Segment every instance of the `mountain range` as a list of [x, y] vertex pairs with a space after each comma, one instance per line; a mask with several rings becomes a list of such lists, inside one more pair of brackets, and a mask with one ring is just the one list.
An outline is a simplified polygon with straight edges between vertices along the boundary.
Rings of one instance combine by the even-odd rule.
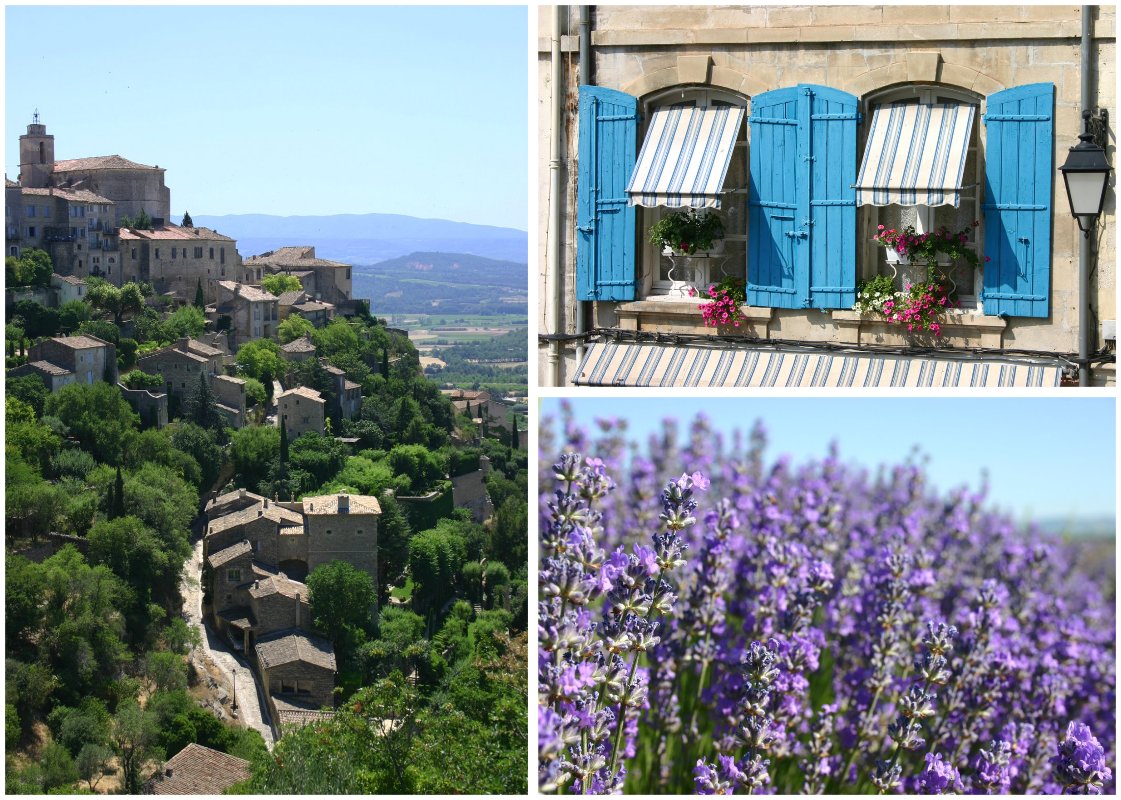
[[401, 215], [372, 213], [317, 216], [283, 216], [259, 214], [213, 215], [199, 214], [191, 216], [195, 225], [210, 228], [237, 240], [238, 250], [244, 257], [292, 245], [314, 245], [318, 257], [359, 265], [369, 265], [417, 252], [466, 254], [524, 265], [528, 264], [528, 232], [515, 229]]

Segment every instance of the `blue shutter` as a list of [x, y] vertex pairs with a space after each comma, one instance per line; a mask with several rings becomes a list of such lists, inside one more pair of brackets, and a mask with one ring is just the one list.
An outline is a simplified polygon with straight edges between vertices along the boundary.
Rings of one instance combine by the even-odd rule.
[[748, 232], [747, 299], [750, 305], [763, 307], [800, 308], [808, 301], [809, 283], [805, 263], [808, 257], [804, 239], [809, 236], [797, 223], [798, 206], [807, 195], [808, 183], [806, 170], [800, 168], [801, 162], [799, 111], [799, 90], [795, 87], [767, 92], [754, 97], [751, 104], [749, 162]]
[[636, 283], [635, 262], [635, 208], [629, 205], [625, 189], [636, 161], [637, 117], [637, 100], [632, 96], [613, 90], [592, 86], [580, 86], [579, 91], [579, 131], [577, 189], [577, 300], [634, 300]]
[[855, 301], [856, 249], [856, 207], [855, 203], [857, 98], [851, 94], [817, 85], [801, 85], [759, 94], [752, 100], [750, 156], [749, 204], [748, 298], [750, 305], [784, 308], [850, 308]]
[[858, 100], [855, 96], [832, 88], [810, 85], [799, 87], [809, 105], [808, 158], [806, 164], [810, 172], [808, 201], [809, 219], [810, 298], [812, 307], [823, 309], [850, 309], [855, 302], [856, 266], [856, 196]]
[[1054, 85], [1047, 82], [1016, 87], [991, 95], [987, 100], [986, 127], [986, 184], [984, 254], [991, 259], [984, 267], [983, 307], [987, 315], [1031, 317], [1047, 317], [1049, 313], [1053, 166], [1053, 127]]

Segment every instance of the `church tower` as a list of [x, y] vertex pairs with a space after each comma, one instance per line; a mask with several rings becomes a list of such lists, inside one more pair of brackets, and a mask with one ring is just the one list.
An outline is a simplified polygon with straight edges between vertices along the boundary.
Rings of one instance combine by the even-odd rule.
[[40, 123], [38, 110], [33, 115], [33, 122], [27, 126], [27, 134], [20, 136], [20, 183], [25, 188], [42, 188], [47, 186], [52, 172], [55, 158], [54, 151], [54, 136], [46, 134], [46, 126]]

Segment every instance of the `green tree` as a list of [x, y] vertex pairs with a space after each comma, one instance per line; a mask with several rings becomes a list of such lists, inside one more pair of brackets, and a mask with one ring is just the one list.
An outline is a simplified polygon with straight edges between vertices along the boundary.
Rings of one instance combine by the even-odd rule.
[[216, 443], [214, 435], [203, 428], [189, 421], [182, 421], [173, 427], [171, 440], [174, 447], [192, 457], [200, 466], [200, 481], [198, 485], [200, 492], [211, 487], [219, 475], [225, 456], [220, 446]]
[[511, 420], [510, 445], [512, 450], [517, 450], [519, 446], [518, 433], [518, 420], [516, 415], [512, 415]]
[[280, 449], [280, 430], [273, 426], [251, 426], [236, 431], [231, 438], [230, 449], [230, 456], [240, 485], [255, 489], [268, 477], [270, 468], [279, 459]]
[[44, 747], [41, 753], [39, 762], [42, 770], [44, 789], [49, 790], [70, 786], [78, 781], [79, 775], [72, 756], [61, 744], [51, 742]]
[[359, 349], [359, 339], [355, 330], [344, 318], [337, 318], [329, 324], [314, 332], [312, 339], [320, 355], [329, 357], [342, 352], [352, 352]]
[[9, 270], [8, 278], [15, 277], [15, 282], [8, 284], [12, 286], [33, 286], [44, 287], [49, 286], [51, 276], [54, 271], [50, 254], [38, 248], [30, 248], [22, 252], [20, 256], [15, 262], [13, 275]]
[[181, 227], [187, 228], [191, 228], [195, 227], [192, 219], [189, 212], [185, 211], [181, 221]]
[[259, 380], [249, 377], [245, 377], [245, 387], [247, 402], [249, 406], [264, 406], [267, 402], [267, 397], [265, 387]]
[[[46, 307], [32, 300], [20, 300], [15, 305], [15, 320], [19, 321], [27, 336], [32, 339], [58, 335], [60, 324], [60, 316], [58, 310]], [[20, 356], [24, 356], [27, 346], [25, 340], [21, 339], [20, 344]]]
[[314, 491], [335, 477], [342, 469], [347, 459], [347, 446], [334, 438], [312, 432], [305, 432], [290, 444], [287, 463], [293, 471], [298, 470], [307, 473], [310, 477], [310, 485], [304, 487], [304, 491]]
[[511, 496], [506, 498], [496, 511], [492, 534], [491, 553], [514, 572], [528, 564], [528, 539], [527, 506], [524, 494], [519, 496]]
[[59, 309], [59, 327], [62, 332], [71, 333], [78, 329], [82, 323], [89, 321], [92, 316], [91, 308], [87, 303], [80, 300], [72, 300], [62, 305]]
[[181, 656], [175, 653], [164, 651], [153, 651], [146, 654], [143, 661], [143, 674], [153, 692], [179, 691], [187, 689], [187, 666]]
[[438, 455], [419, 445], [398, 445], [389, 452], [388, 463], [395, 474], [407, 475], [410, 479], [412, 491], [419, 492], [430, 490], [445, 477], [445, 467]]
[[278, 326], [277, 334], [281, 342], [286, 344], [307, 335], [311, 335], [315, 330], [314, 324], [298, 314], [291, 314]]
[[8, 378], [5, 385], [5, 393], [8, 398], [16, 398], [26, 403], [33, 409], [35, 419], [42, 416], [45, 400], [49, 393], [44, 383], [38, 376], [30, 375], [21, 377]]
[[112, 744], [119, 760], [122, 776], [122, 789], [129, 794], [140, 794], [143, 786], [143, 767], [148, 761], [163, 758], [163, 753], [159, 748], [157, 742], [159, 731], [156, 715], [143, 709], [134, 701], [127, 701], [119, 707], [113, 719]]
[[184, 402], [183, 413], [183, 419], [193, 423], [203, 429], [221, 434], [225, 427], [225, 421], [218, 409], [216, 400], [208, 378], [205, 374], [200, 374], [197, 384], [193, 392]]
[[378, 497], [382, 512], [379, 522], [379, 547], [378, 560], [379, 576], [378, 585], [384, 598], [388, 597], [388, 586], [398, 581], [408, 563], [409, 555], [409, 543], [412, 533], [407, 517], [393, 494], [382, 492]]
[[161, 375], [146, 373], [139, 369], [133, 369], [124, 375], [121, 382], [129, 389], [141, 389], [158, 390], [164, 388], [165, 382]]
[[299, 279], [293, 275], [285, 274], [276, 274], [272, 275], [267, 275], [262, 278], [260, 284], [264, 290], [276, 296], [278, 296], [286, 292], [297, 291], [302, 291], [302, 285]]
[[206, 303], [200, 276], [197, 282], [194, 301], [194, 305], [197, 309], [201, 310], [205, 309]]
[[160, 338], [164, 341], [172, 342], [184, 337], [197, 337], [205, 331], [206, 321], [202, 308], [195, 305], [185, 305], [172, 312], [161, 324]]
[[453, 596], [458, 575], [467, 557], [466, 540], [454, 526], [438, 526], [437, 528], [416, 533], [409, 542], [409, 565], [414, 584], [413, 606], [419, 611], [436, 612]]
[[360, 656], [367, 676], [378, 678], [388, 677], [396, 670], [408, 676], [417, 668], [421, 660], [427, 660], [429, 652], [429, 642], [425, 637], [425, 618], [409, 610], [393, 606], [389, 606], [382, 610], [379, 620], [377, 637], [363, 645]]
[[316, 626], [326, 634], [344, 655], [349, 654], [364, 639], [364, 634], [371, 626], [371, 612], [376, 607], [377, 599], [373, 577], [344, 561], [333, 561], [316, 567], [308, 576], [307, 581], [312, 618]]
[[236, 356], [236, 362], [241, 373], [262, 382], [271, 395], [271, 382], [284, 374], [286, 363], [276, 342], [270, 339], [258, 339], [247, 342], [240, 347]]
[[44, 413], [59, 418], [67, 427], [83, 448], [87, 450], [102, 462], [117, 463], [121, 455], [125, 440], [139, 426], [139, 418], [124, 399], [116, 387], [102, 381], [89, 385], [76, 383], [65, 386], [48, 397], [44, 405]]
[[114, 754], [108, 747], [98, 744], [86, 744], [80, 750], [76, 759], [76, 765], [80, 778], [88, 784], [91, 792], [96, 791], [97, 784], [103, 777]]
[[120, 328], [125, 314], [139, 312], [144, 306], [144, 295], [141, 286], [134, 282], [128, 282], [119, 288], [103, 280], [90, 278], [86, 299], [89, 304], [105, 313], [112, 315], [114, 324]]

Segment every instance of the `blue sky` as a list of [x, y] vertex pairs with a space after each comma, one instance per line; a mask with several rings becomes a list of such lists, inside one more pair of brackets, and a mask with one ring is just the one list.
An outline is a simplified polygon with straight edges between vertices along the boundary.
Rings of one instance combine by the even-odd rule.
[[194, 214], [268, 213], [284, 215], [385, 212], [527, 229], [528, 109], [528, 13], [525, 7], [231, 6], [23, 6], [6, 8], [5, 172], [12, 180], [18, 176], [18, 140], [37, 107], [61, 159], [117, 154], [137, 162], [166, 168], [174, 218], [188, 210]]
[[[823, 457], [830, 441], [837, 440], [843, 460], [871, 467], [903, 461], [915, 445], [929, 457], [928, 473], [933, 484], [943, 489], [965, 484], [977, 487], [983, 469], [989, 470], [991, 502], [1020, 519], [1047, 517], [1069, 518], [1115, 514], [1116, 504], [1115, 446], [1116, 424], [1115, 401], [1105, 398], [771, 398], [761, 399], [691, 398], [580, 398], [572, 400], [578, 419], [590, 422], [599, 417], [627, 416], [631, 434], [641, 442], [667, 417], [677, 417], [682, 432], [698, 410], [705, 410], [718, 430], [748, 429], [758, 417], [769, 428], [769, 454], [790, 453], [797, 462]], [[541, 401], [542, 415], [557, 414], [560, 402], [551, 398]]]

